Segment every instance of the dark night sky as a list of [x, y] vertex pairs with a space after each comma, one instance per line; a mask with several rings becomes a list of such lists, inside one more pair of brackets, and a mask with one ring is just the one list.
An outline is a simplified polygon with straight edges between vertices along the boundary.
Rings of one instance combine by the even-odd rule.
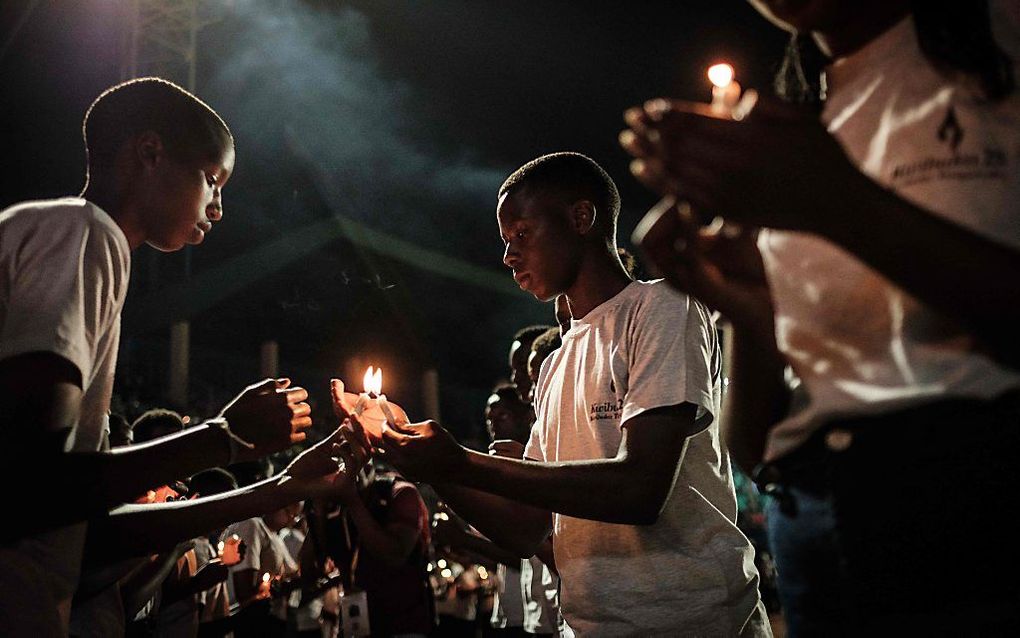
[[[225, 192], [226, 218], [191, 256], [191, 284], [182, 284], [183, 259], [143, 249], [135, 254], [121, 362], [122, 382], [161, 387], [169, 320], [192, 319], [192, 377], [199, 395], [233, 390], [257, 376], [258, 343], [269, 336], [280, 340], [283, 369], [324, 399], [325, 376], [343, 372], [344, 362], [357, 355], [390, 371], [388, 393], [414, 412], [419, 406], [417, 378], [423, 368], [440, 369], [444, 422], [463, 434], [478, 431], [486, 389], [504, 373], [506, 343], [516, 327], [551, 320], [552, 309], [516, 292], [500, 261], [501, 247], [494, 221], [495, 191], [507, 173], [538, 154], [573, 149], [594, 156], [616, 178], [624, 199], [621, 244], [653, 199], [626, 173], [627, 157], [615, 144], [624, 108], [660, 94], [706, 100], [710, 89], [703, 70], [719, 59], [733, 63], [742, 84], [766, 89], [786, 39], [741, 0], [623, 3], [527, 1], [504, 2], [360, 0], [355, 1], [207, 0], [205, 10], [215, 21], [200, 32], [196, 92], [221, 113], [234, 130], [238, 149], [237, 170]], [[3, 160], [0, 206], [27, 199], [78, 193], [83, 179], [80, 118], [95, 95], [119, 80], [123, 3], [116, 0], [14, 1], [0, 5], [0, 129]], [[352, 241], [330, 221], [338, 215], [385, 234], [374, 242]], [[456, 258], [454, 278], [434, 266]], [[408, 245], [429, 251], [412, 255]]]

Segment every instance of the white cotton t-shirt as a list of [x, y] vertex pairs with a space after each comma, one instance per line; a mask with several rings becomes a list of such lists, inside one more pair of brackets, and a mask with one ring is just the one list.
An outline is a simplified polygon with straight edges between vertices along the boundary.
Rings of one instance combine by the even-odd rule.
[[[233, 573], [251, 569], [256, 571], [260, 579], [267, 573], [272, 577], [286, 577], [298, 573], [298, 565], [291, 556], [281, 535], [270, 530], [261, 516], [231, 524], [223, 533], [220, 539], [225, 539], [235, 534], [248, 546], [243, 560], [229, 568], [231, 575], [227, 582], [231, 600], [237, 603], [244, 603], [237, 599], [233, 586]], [[274, 616], [282, 620], [287, 620], [287, 611], [288, 597], [273, 597], [271, 604], [271, 611]]]
[[531, 634], [557, 634], [561, 619], [559, 611], [559, 577], [544, 563], [538, 558], [534, 556], [522, 561], [520, 575], [521, 586], [524, 603], [524, 630]]
[[83, 394], [80, 420], [68, 444], [73, 451], [99, 451], [107, 423], [120, 331], [120, 315], [126, 295], [130, 271], [130, 247], [122, 231], [109, 215], [92, 203], [78, 197], [19, 204], [0, 212], [0, 360], [35, 351], [51, 352], [61, 356], [76, 366], [81, 373]]
[[[122, 231], [107, 213], [80, 197], [21, 203], [0, 212], [0, 360], [32, 352], [52, 352], [70, 361], [81, 372], [83, 393], [78, 423], [68, 440], [68, 448], [75, 451], [99, 451], [107, 424], [120, 334], [120, 315], [127, 292], [130, 270], [130, 247]], [[27, 538], [16, 545], [19, 551], [33, 558], [47, 573], [57, 601], [68, 601], [77, 584], [86, 526], [82, 523]]]
[[561, 345], [544, 363], [537, 383], [535, 431], [524, 456], [547, 462], [611, 458], [617, 456], [624, 422], [650, 409], [687, 403], [697, 405], [698, 423], [705, 429], [688, 439], [674, 488], [656, 524], [645, 526], [611, 524], [554, 514], [553, 543], [561, 581], [561, 612], [570, 629], [581, 636], [661, 635], [771, 635], [760, 601], [751, 545], [735, 525], [737, 510], [728, 454], [721, 444], [717, 423], [720, 389], [720, 354], [715, 327], [706, 308], [696, 301], [659, 282], [635, 282], [572, 324]]
[[[1020, 386], [1020, 376], [978, 351], [975, 342], [959, 324], [931, 310], [852, 255], [817, 235], [770, 230], [762, 232], [759, 241], [775, 306], [777, 343], [807, 391], [808, 405], [774, 428], [767, 443], [766, 460], [774, 460], [805, 442], [824, 423], [845, 417], [875, 415], [944, 398], [991, 399]], [[937, 74], [918, 49], [913, 22], [909, 17], [857, 52], [833, 65], [828, 72], [828, 98], [821, 118], [855, 164], [870, 178], [916, 205], [998, 243], [1020, 250], [1020, 95], [1015, 93], [1000, 103], [988, 104]]]
[[509, 568], [500, 562], [497, 566], [497, 573], [498, 585], [494, 596], [492, 613], [490, 619], [491, 626], [495, 628], [521, 628], [524, 623], [524, 604], [522, 592], [521, 570]]

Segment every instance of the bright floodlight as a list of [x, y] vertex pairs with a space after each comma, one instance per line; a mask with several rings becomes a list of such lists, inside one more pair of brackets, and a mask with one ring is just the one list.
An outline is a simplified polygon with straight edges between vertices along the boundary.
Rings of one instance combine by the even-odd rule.
[[730, 64], [723, 63], [713, 65], [709, 68], [707, 73], [708, 77], [713, 84], [719, 88], [723, 88], [730, 84], [733, 80], [734, 74], [734, 69]]

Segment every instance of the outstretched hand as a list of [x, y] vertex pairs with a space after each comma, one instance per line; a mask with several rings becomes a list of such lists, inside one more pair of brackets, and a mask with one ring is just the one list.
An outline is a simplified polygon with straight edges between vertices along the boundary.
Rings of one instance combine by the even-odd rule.
[[304, 430], [311, 426], [310, 407], [306, 401], [308, 394], [304, 388], [290, 386], [290, 379], [267, 379], [259, 383], [248, 386], [223, 409], [220, 416], [226, 419], [233, 433], [242, 440], [253, 445], [252, 449], [244, 450], [238, 460], [253, 460], [284, 449], [307, 438]]
[[845, 217], [826, 211], [824, 202], [836, 203], [834, 196], [845, 197], [875, 186], [856, 169], [836, 140], [826, 130], [814, 111], [762, 96], [740, 121], [712, 114], [708, 105], [660, 98], [626, 111], [625, 119], [630, 128], [619, 135], [621, 145], [636, 158], [631, 170], [639, 180], [662, 195], [673, 194], [689, 202], [700, 218], [711, 219], [718, 216], [747, 225], [825, 233], [830, 224], [850, 223]]
[[467, 450], [457, 443], [453, 436], [438, 423], [432, 420], [414, 424], [400, 425], [387, 423], [383, 426], [381, 447], [389, 461], [407, 476], [424, 481], [439, 481], [448, 480], [462, 468], [467, 459]]

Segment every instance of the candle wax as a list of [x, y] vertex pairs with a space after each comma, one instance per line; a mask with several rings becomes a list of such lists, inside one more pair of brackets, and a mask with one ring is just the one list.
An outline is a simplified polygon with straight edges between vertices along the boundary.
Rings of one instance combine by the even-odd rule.
[[[349, 405], [361, 405], [362, 409], [358, 419], [368, 433], [380, 439], [382, 433], [382, 425], [386, 420], [399, 424], [405, 424], [410, 422], [406, 412], [398, 405], [381, 397], [373, 398], [364, 392], [357, 396], [352, 393], [344, 392], [345, 402]], [[385, 413], [380, 402], [384, 401], [391, 412], [390, 417]]]

